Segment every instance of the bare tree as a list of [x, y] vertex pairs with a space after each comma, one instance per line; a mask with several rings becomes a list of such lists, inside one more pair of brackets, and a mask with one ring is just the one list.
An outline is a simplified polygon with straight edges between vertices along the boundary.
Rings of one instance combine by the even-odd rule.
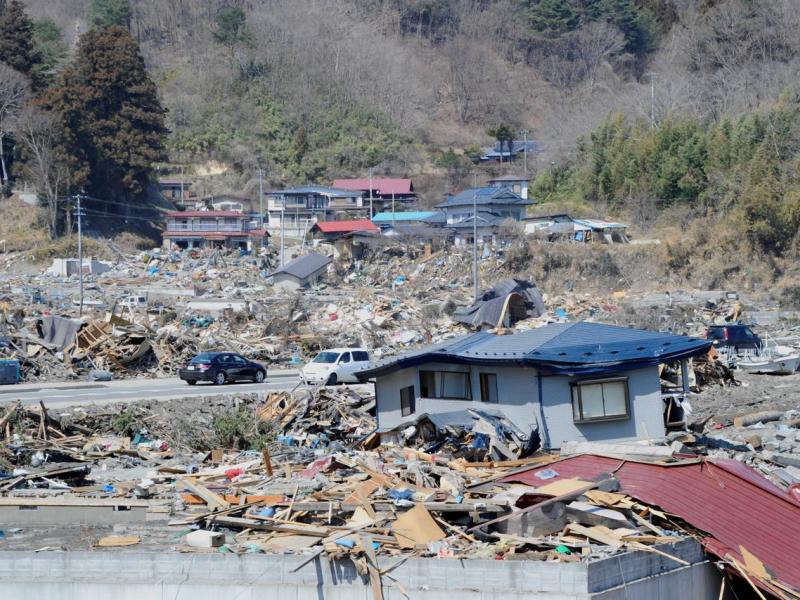
[[17, 120], [16, 137], [24, 146], [23, 176], [30, 181], [36, 191], [40, 201], [46, 208], [48, 220], [48, 232], [52, 240], [60, 233], [61, 206], [68, 191], [69, 183], [69, 169], [59, 158], [57, 147], [58, 131], [57, 123], [53, 116], [38, 109], [29, 107], [23, 110]]
[[4, 186], [8, 185], [9, 179], [5, 157], [5, 140], [12, 133], [16, 117], [23, 105], [28, 94], [28, 83], [26, 78], [20, 73], [0, 62], [0, 185]]
[[578, 31], [575, 40], [575, 47], [579, 60], [582, 64], [589, 79], [590, 90], [594, 88], [598, 70], [605, 61], [623, 50], [625, 43], [624, 36], [618, 28], [608, 22], [591, 22]]

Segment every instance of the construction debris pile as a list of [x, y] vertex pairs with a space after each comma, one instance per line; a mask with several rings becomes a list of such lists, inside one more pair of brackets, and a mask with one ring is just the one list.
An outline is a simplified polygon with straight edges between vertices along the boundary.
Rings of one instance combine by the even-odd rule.
[[[301, 388], [290, 394], [241, 394], [103, 407], [79, 407], [52, 413], [43, 405], [28, 408], [13, 403], [0, 418], [1, 446], [0, 506], [59, 506], [66, 521], [82, 506], [130, 506], [132, 520], [141, 519], [136, 535], [105, 535], [95, 541], [98, 548], [140, 544], [166, 528], [174, 532], [172, 548], [185, 552], [299, 553], [307, 556], [306, 565], [323, 553], [332, 559], [351, 558], [370, 579], [386, 577], [376, 566], [379, 556], [511, 559], [575, 562], [632, 550], [655, 553], [681, 564], [686, 562], [671, 552], [673, 544], [697, 530], [623, 487], [612, 467], [593, 477], [573, 476], [561, 462], [592, 451], [604, 456], [624, 451], [623, 459], [650, 464], [696, 464], [688, 438], [671, 438], [672, 446], [578, 444], [562, 448], [561, 456], [533, 451], [531, 441], [508, 422], [474, 410], [472, 427], [439, 426], [422, 420], [399, 432], [404, 446], [391, 435], [381, 439], [375, 432], [374, 399], [349, 388]], [[41, 525], [42, 514], [26, 522], [26, 511], [19, 511], [8, 524], [16, 526], [10, 538]]]

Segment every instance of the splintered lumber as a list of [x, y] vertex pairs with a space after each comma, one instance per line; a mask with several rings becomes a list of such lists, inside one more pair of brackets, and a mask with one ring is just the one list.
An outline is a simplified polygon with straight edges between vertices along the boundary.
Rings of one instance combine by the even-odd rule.
[[125, 536], [115, 535], [101, 538], [97, 543], [97, 547], [121, 547], [135, 545], [141, 542], [139, 536]]
[[624, 542], [614, 534], [612, 530], [606, 527], [600, 526], [586, 527], [576, 524], [571, 524], [567, 525], [567, 530], [579, 534], [608, 546], [619, 548], [623, 546]]
[[381, 573], [378, 566], [376, 553], [373, 544], [373, 537], [366, 533], [360, 533], [358, 536], [366, 557], [372, 591], [375, 600], [383, 600], [383, 596], [381, 578]]
[[187, 489], [204, 500], [212, 508], [227, 508], [230, 506], [223, 497], [209, 490], [201, 484], [188, 478], [178, 478], [178, 483], [183, 485]]
[[253, 529], [318, 537], [322, 538], [327, 536], [330, 532], [329, 528], [302, 524], [298, 523], [294, 524], [287, 524], [279, 522], [273, 522], [226, 516], [214, 516], [214, 523], [225, 526], [236, 527], [244, 529]]

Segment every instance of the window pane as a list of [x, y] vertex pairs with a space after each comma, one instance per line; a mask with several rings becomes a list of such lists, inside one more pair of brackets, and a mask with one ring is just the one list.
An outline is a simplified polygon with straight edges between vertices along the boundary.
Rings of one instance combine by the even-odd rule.
[[602, 384], [580, 385], [580, 389], [584, 419], [595, 418], [604, 416]]
[[415, 407], [414, 386], [408, 386], [400, 390], [401, 410], [401, 416], [408, 416], [415, 412]]
[[579, 386], [575, 385], [572, 388], [573, 419], [576, 421], [582, 420], [581, 419], [579, 400]]
[[463, 398], [465, 399], [469, 397], [468, 390], [468, 377], [466, 373], [460, 373], [442, 372], [442, 391], [441, 396], [447, 398]]
[[420, 371], [419, 375], [420, 379], [420, 396], [424, 398], [436, 398], [435, 389], [435, 373], [431, 371]]
[[626, 415], [625, 386], [625, 382], [611, 382], [602, 384], [605, 410], [605, 416]]
[[348, 352], [342, 354], [342, 357], [340, 362], [345, 363], [349, 363], [350, 361], [350, 353]]

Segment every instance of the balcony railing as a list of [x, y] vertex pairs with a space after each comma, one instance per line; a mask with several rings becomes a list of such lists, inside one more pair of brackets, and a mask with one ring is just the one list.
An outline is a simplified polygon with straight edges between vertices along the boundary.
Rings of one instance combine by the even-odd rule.
[[171, 221], [167, 223], [167, 231], [184, 232], [245, 232], [258, 227], [256, 226], [251, 227], [250, 223], [202, 223], [196, 222], [182, 223]]

